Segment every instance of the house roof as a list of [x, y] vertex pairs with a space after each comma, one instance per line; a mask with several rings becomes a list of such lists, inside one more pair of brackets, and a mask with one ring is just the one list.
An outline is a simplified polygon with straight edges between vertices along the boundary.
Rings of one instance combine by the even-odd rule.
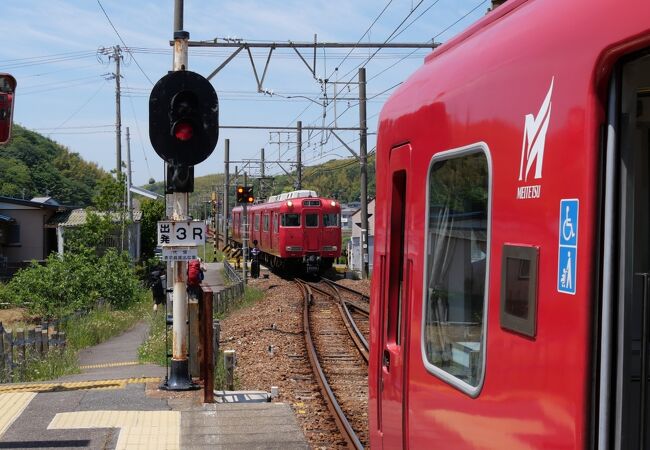
[[0, 203], [4, 203], [16, 205], [21, 206], [26, 206], [36, 208], [40, 208], [57, 209], [61, 206], [55, 200], [56, 204], [35, 201], [20, 199], [15, 198], [11, 197], [0, 196]]
[[[71, 210], [58, 212], [47, 222], [46, 227], [53, 228], [60, 226], [63, 227], [71, 227], [80, 226], [86, 223], [87, 211], [84, 209], [79, 208]], [[133, 212], [133, 217], [135, 222], [141, 221], [142, 217], [142, 211], [138, 210]], [[121, 219], [120, 215], [112, 213], [113, 221], [118, 223]], [[96, 213], [102, 215], [103, 213], [98, 212]]]
[[35, 197], [30, 200], [34, 202], [46, 204], [54, 206], [60, 206], [60, 203], [53, 198], [49, 196], [45, 197]]

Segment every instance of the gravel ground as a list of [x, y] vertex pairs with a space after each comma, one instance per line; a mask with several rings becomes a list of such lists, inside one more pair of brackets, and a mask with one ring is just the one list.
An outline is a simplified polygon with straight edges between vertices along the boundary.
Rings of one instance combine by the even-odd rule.
[[[269, 279], [251, 279], [249, 284], [265, 292], [265, 297], [253, 306], [233, 313], [221, 322], [220, 350], [232, 349], [236, 351], [237, 363], [235, 373], [238, 389], [270, 391], [271, 386], [278, 386], [280, 394], [277, 400], [291, 405], [312, 448], [346, 448], [320, 393], [307, 358], [302, 327], [302, 299], [298, 288], [292, 283], [271, 274]], [[342, 284], [365, 293], [369, 292], [369, 281], [341, 280]]]

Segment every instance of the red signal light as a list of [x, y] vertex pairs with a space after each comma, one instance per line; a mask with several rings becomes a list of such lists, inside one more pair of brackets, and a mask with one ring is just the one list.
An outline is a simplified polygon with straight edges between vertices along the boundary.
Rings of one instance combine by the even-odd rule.
[[182, 141], [186, 141], [190, 140], [193, 136], [194, 132], [192, 125], [186, 122], [181, 122], [176, 124], [174, 128], [174, 135], [178, 140]]

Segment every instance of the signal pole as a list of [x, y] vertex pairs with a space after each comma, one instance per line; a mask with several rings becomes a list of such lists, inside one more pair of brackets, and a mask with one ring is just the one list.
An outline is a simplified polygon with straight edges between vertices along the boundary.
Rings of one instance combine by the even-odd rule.
[[[188, 350], [188, 312], [186, 283], [187, 261], [175, 261], [173, 265], [174, 269], [173, 300], [173, 324], [172, 355], [169, 378], [165, 387], [170, 390], [188, 390], [194, 387], [189, 373]], [[188, 49], [189, 33], [183, 30], [183, 0], [175, 0], [173, 71], [186, 70], [188, 65]], [[172, 220], [188, 220], [188, 204], [189, 194], [185, 192], [174, 192], [172, 196], [173, 201]]]
[[[243, 279], [244, 284], [247, 284], [247, 270], [248, 248], [249, 230], [249, 226], [247, 214], [247, 202], [243, 202], [242, 213], [243, 216], [242, 221], [243, 226], [242, 235], [243, 259], [242, 271]], [[247, 186], [247, 174], [248, 173], [244, 172], [244, 186]]]
[[229, 148], [230, 144], [229, 139], [225, 139], [224, 158], [224, 173], [225, 171], [223, 202], [223, 206], [222, 219], [223, 225], [224, 247], [228, 242], [228, 233], [229, 199], [230, 184], [229, 163]]

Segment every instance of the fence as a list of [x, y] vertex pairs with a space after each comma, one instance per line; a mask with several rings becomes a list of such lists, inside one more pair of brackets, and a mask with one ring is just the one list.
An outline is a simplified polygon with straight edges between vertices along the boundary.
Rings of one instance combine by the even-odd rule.
[[0, 321], [0, 383], [22, 381], [25, 377], [25, 372], [28, 362], [45, 358], [51, 350], [61, 351], [65, 349], [66, 341], [65, 332], [56, 331], [58, 323], [49, 323], [45, 322], [40, 326], [28, 329], [19, 328], [15, 330], [5, 330]]
[[228, 286], [224, 287], [221, 291], [213, 293], [213, 312], [216, 314], [220, 314], [226, 312], [236, 301], [236, 300], [244, 296], [244, 283], [238, 272], [229, 264], [227, 260], [223, 261], [225, 275], [231, 283]]

